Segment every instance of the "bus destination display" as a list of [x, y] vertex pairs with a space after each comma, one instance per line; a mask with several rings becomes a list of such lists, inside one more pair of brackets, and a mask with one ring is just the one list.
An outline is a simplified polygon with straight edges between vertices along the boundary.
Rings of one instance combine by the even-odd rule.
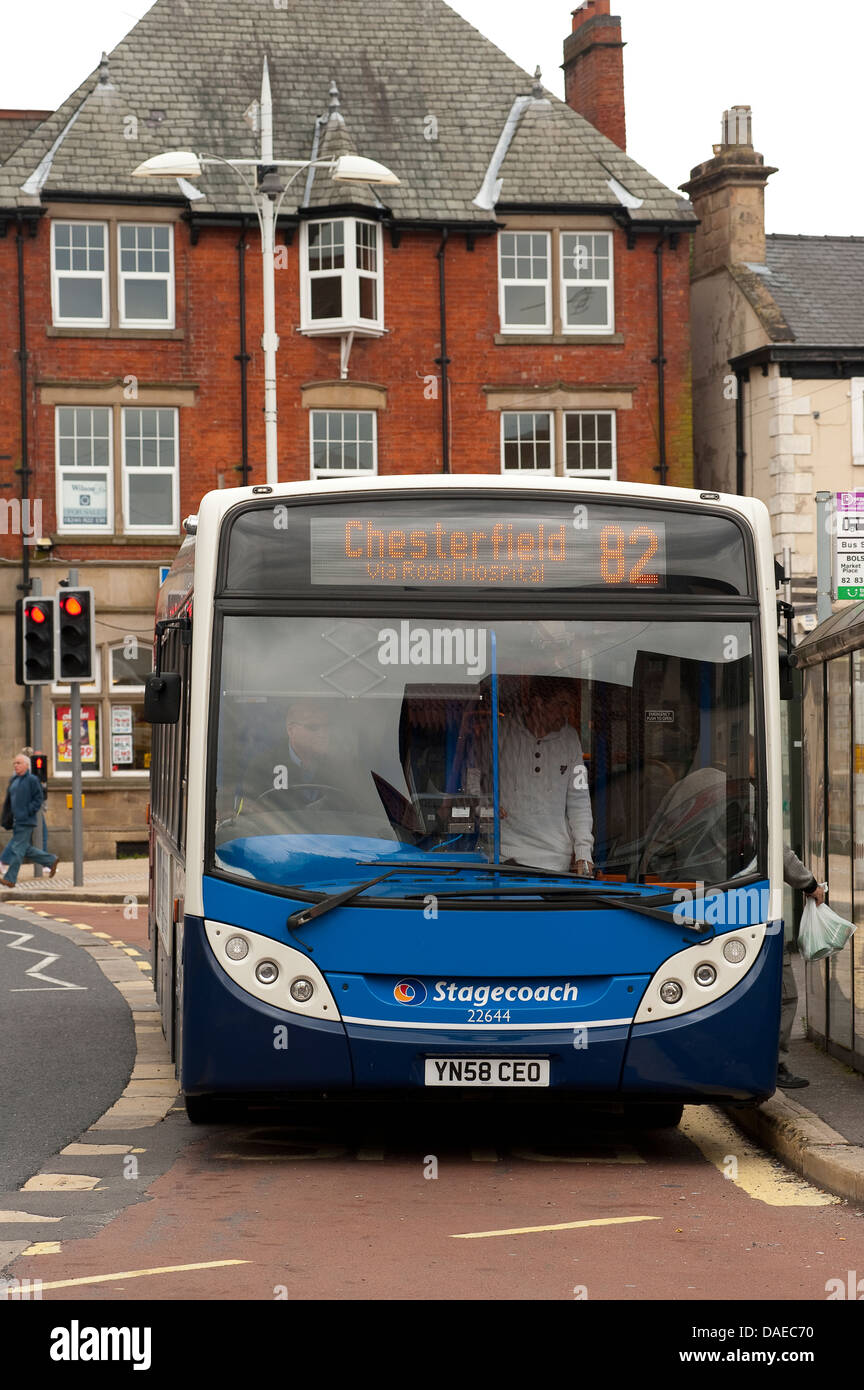
[[451, 516], [445, 521], [422, 521], [404, 516], [373, 520], [365, 516], [311, 517], [311, 585], [383, 587], [442, 586], [524, 589], [592, 588], [662, 590], [666, 582], [666, 525], [654, 519], [641, 521], [637, 512], [576, 508], [573, 520], [562, 520], [561, 513], [501, 518], [479, 514]]

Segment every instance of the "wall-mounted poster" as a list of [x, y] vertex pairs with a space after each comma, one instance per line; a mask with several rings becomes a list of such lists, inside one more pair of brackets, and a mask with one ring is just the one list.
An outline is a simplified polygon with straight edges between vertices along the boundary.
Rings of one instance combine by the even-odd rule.
[[112, 734], [112, 766], [116, 767], [133, 764], [133, 742], [131, 734]]
[[112, 734], [131, 734], [133, 729], [132, 707], [128, 705], [112, 705], [112, 721], [111, 726]]
[[74, 477], [64, 476], [62, 480], [61, 503], [62, 526], [66, 527], [103, 528], [108, 526], [108, 473]]
[[[97, 712], [95, 706], [81, 705], [80, 715], [81, 765], [93, 767], [98, 766], [97, 729]], [[58, 704], [55, 708], [55, 726], [56, 760], [59, 765], [71, 766], [72, 761], [71, 740], [71, 706]]]

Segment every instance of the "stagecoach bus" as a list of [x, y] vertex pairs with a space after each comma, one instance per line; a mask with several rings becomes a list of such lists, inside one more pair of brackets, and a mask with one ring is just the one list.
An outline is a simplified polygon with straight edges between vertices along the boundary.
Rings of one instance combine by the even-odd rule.
[[656, 486], [484, 476], [415, 476], [261, 486], [208, 493], [161, 588], [145, 712], [152, 723], [150, 932], [159, 1007], [193, 1123], [262, 1098], [536, 1099], [614, 1107], [651, 1124], [677, 1124], [683, 1102], [760, 1101], [774, 1091], [780, 1009], [782, 842], [776, 576], [767, 510], [754, 499]]

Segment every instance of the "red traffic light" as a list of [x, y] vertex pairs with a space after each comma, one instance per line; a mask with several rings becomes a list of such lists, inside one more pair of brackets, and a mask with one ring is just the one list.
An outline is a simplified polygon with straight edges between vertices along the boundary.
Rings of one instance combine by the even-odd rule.
[[73, 595], [69, 595], [63, 604], [67, 616], [78, 617], [83, 611], [83, 607], [79, 599]]
[[45, 623], [47, 619], [45, 611], [40, 606], [29, 606], [28, 613], [29, 618], [34, 622], [40, 624]]

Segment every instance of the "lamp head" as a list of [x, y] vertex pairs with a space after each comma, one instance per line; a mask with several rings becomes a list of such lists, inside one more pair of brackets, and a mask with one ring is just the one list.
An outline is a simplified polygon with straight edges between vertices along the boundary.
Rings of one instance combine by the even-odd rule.
[[387, 186], [399, 186], [400, 180], [394, 172], [378, 162], [355, 155], [343, 155], [336, 160], [330, 175], [334, 181], [363, 183]]
[[202, 167], [199, 158], [193, 151], [174, 151], [163, 152], [145, 161], [133, 170], [133, 177], [178, 177], [193, 179], [202, 176]]

